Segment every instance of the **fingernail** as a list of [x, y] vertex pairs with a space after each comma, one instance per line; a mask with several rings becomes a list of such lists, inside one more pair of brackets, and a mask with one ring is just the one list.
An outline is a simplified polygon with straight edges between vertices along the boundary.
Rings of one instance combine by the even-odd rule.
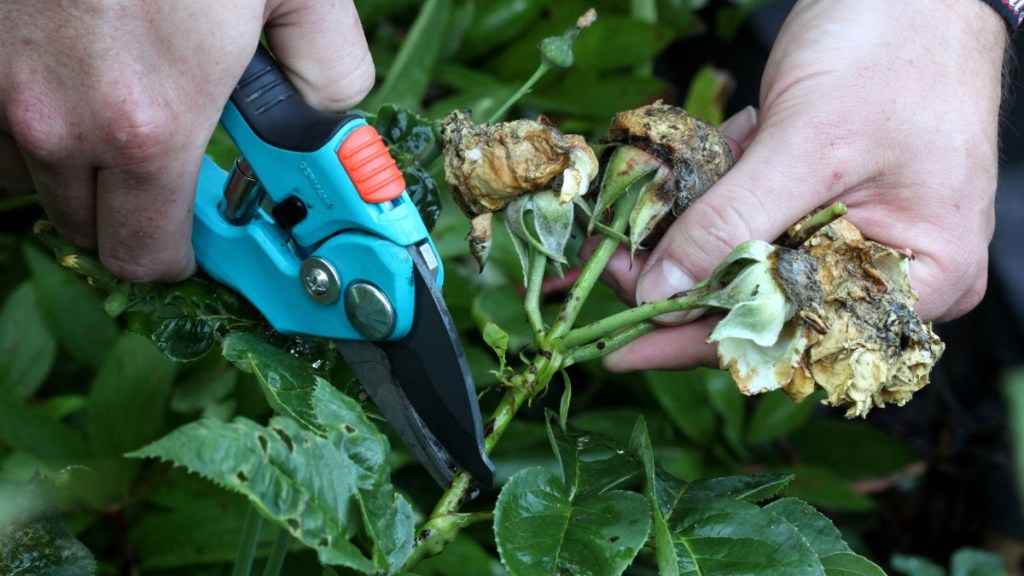
[[725, 120], [719, 127], [719, 132], [744, 146], [752, 136], [757, 127], [758, 114], [757, 109], [751, 106], [748, 106], [743, 109], [731, 117]]
[[[640, 304], [670, 298], [691, 288], [695, 283], [679, 266], [669, 259], [662, 259], [652, 265], [648, 271], [641, 276], [637, 284], [636, 293], [637, 303]], [[665, 324], [679, 324], [693, 320], [703, 314], [703, 310], [684, 311], [667, 313], [654, 318], [657, 322]]]

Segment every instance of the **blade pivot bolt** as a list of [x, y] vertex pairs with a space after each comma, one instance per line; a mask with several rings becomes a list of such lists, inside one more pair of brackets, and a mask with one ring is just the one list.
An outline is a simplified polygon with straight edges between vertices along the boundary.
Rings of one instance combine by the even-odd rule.
[[345, 310], [352, 325], [363, 337], [370, 341], [381, 341], [390, 336], [395, 327], [395, 310], [386, 294], [376, 286], [368, 282], [358, 281], [351, 284], [345, 291]]
[[337, 301], [340, 295], [340, 280], [334, 267], [327, 261], [318, 257], [310, 257], [305, 260], [300, 269], [300, 276], [306, 293], [315, 301], [322, 304], [331, 304]]

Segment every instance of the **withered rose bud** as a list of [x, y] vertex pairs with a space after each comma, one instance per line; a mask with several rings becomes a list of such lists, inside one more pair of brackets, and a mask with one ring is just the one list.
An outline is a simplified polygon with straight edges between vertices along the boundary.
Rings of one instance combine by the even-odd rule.
[[677, 217], [733, 166], [733, 156], [728, 143], [715, 127], [690, 115], [680, 108], [659, 102], [620, 113], [614, 117], [609, 132], [602, 138], [602, 142], [632, 146], [654, 157], [665, 166], [668, 178], [660, 179], [641, 196], [631, 216], [629, 236], [634, 249], [643, 241], [649, 245], [655, 243], [666, 227], [659, 225], [669, 213]]

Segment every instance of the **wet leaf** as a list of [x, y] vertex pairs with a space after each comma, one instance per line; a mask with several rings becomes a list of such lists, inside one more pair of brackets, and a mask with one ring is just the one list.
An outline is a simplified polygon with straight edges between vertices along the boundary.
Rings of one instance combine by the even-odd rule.
[[797, 529], [800, 534], [818, 557], [827, 576], [884, 576], [885, 574], [878, 566], [869, 560], [854, 553], [843, 540], [841, 534], [831, 521], [807, 503], [795, 498], [784, 498], [767, 505], [764, 509], [776, 515]]
[[755, 473], [745, 475], [727, 476], [695, 481], [688, 484], [685, 490], [686, 496], [702, 496], [712, 498], [725, 498], [757, 503], [773, 497], [795, 479], [792, 475], [782, 474]]
[[367, 117], [367, 122], [373, 126], [381, 136], [393, 156], [411, 161], [419, 161], [428, 152], [434, 149], [436, 143], [434, 122], [417, 114], [411, 110], [394, 104], [387, 103], [379, 107], [374, 114]]
[[[885, 576], [885, 572], [874, 563], [864, 557], [851, 552], [843, 552], [834, 554], [821, 558], [821, 562], [827, 576]], [[995, 576], [996, 573], [990, 572], [983, 573], [990, 576]]]
[[224, 357], [242, 371], [254, 374], [270, 405], [279, 414], [290, 417], [305, 427], [319, 434], [324, 433], [316, 414], [314, 403], [318, 387], [329, 384], [321, 377], [316, 375], [311, 366], [255, 334], [236, 331], [224, 338], [221, 351]]
[[87, 575], [96, 573], [96, 563], [88, 549], [70, 533], [57, 513], [53, 511], [59, 498], [49, 480], [36, 478], [21, 487], [12, 495], [4, 494], [0, 502], [1, 516], [8, 516], [10, 522], [0, 522], [0, 574], [29, 574], [42, 576]]
[[625, 446], [612, 439], [598, 433], [570, 428], [564, 432], [557, 424], [559, 416], [552, 412], [548, 412], [546, 420], [548, 438], [561, 470], [563, 483], [571, 498], [578, 496], [592, 495], [627, 488], [642, 476], [641, 462], [628, 452]]
[[366, 115], [366, 121], [378, 131], [401, 170], [406, 183], [406, 191], [416, 206], [421, 218], [429, 231], [433, 229], [440, 215], [441, 209], [440, 193], [436, 182], [422, 162], [426, 162], [437, 149], [438, 145], [435, 135], [435, 122], [423, 117], [408, 109], [392, 104], [383, 104], [375, 113]]
[[499, 496], [495, 510], [495, 537], [502, 562], [513, 575], [547, 575], [560, 573], [614, 575], [621, 574], [632, 561], [650, 532], [651, 516], [644, 497], [637, 493], [615, 490], [595, 495], [573, 497], [569, 488], [553, 473], [543, 468], [534, 467], [520, 471], [509, 480]]
[[781, 517], [799, 530], [801, 534], [817, 555], [824, 557], [832, 554], [851, 551], [849, 547], [843, 540], [841, 534], [831, 521], [808, 504], [796, 498], [782, 498], [768, 505], [764, 508]]
[[417, 208], [420, 216], [429, 232], [435, 226], [440, 215], [441, 209], [440, 192], [436, 182], [428, 171], [415, 165], [401, 169], [406, 183], [406, 191]]

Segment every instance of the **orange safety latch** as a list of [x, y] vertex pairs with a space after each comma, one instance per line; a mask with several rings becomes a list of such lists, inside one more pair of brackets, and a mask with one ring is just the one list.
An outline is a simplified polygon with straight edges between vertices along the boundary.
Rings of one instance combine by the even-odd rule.
[[405, 179], [378, 132], [368, 124], [357, 128], [344, 140], [337, 153], [339, 159], [363, 200], [369, 203], [379, 203], [392, 200], [402, 194], [406, 187]]

